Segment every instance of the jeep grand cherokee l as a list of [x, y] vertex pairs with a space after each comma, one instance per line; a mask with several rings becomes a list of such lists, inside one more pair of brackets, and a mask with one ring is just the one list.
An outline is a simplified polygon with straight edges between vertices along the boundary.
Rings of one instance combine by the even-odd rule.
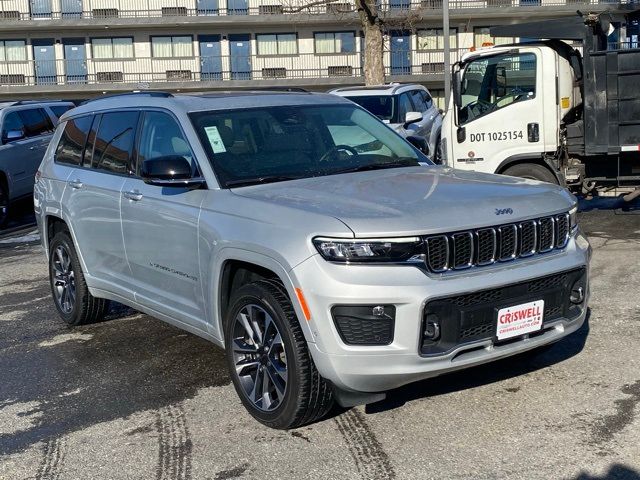
[[37, 218], [48, 260], [52, 294], [59, 315], [71, 326], [100, 320], [110, 300], [121, 302], [225, 347], [231, 379], [245, 407], [258, 421], [275, 428], [291, 428], [322, 418], [335, 401], [346, 406], [382, 399], [385, 391], [407, 383], [502, 358], [556, 341], [580, 328], [587, 312], [589, 243], [576, 224], [576, 199], [558, 186], [516, 178], [458, 171], [433, 165], [410, 144], [361, 107], [334, 95], [254, 92], [187, 96], [153, 93], [99, 99], [64, 115], [43, 161], [35, 191]]

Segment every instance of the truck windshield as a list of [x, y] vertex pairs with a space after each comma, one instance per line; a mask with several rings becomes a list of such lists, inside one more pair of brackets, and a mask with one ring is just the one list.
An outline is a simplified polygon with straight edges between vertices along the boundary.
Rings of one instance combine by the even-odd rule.
[[219, 181], [224, 188], [366, 170], [415, 166], [428, 160], [399, 136], [374, 117], [357, 106], [340, 104], [319, 106], [280, 106], [234, 110], [193, 112], [189, 114]]
[[396, 123], [394, 119], [395, 107], [395, 101], [396, 97], [392, 96], [352, 96], [347, 98], [361, 106], [380, 119], [392, 123]]
[[498, 109], [503, 108], [514, 103], [534, 98], [536, 94], [536, 57], [534, 53], [507, 53], [487, 57], [483, 57], [470, 61], [465, 68], [461, 88], [461, 103], [458, 107], [458, 123], [462, 125]]

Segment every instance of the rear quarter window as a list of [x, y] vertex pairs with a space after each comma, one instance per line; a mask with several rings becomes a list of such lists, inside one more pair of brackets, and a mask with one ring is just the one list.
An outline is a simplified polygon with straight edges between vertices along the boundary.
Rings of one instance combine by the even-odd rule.
[[24, 124], [25, 133], [26, 137], [33, 137], [51, 133], [54, 127], [49, 117], [41, 107], [36, 109], [27, 109], [18, 111], [18, 112]]
[[74, 165], [79, 165], [81, 162], [84, 148], [87, 136], [92, 123], [92, 116], [86, 116], [66, 121], [63, 132], [55, 152], [55, 162], [63, 164]]
[[74, 107], [70, 105], [57, 105], [55, 106], [50, 106], [51, 111], [59, 118], [65, 113], [72, 108]]

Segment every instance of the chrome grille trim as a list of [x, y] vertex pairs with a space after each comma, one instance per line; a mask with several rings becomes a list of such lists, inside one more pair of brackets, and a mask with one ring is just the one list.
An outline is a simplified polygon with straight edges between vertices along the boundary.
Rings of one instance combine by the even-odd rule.
[[425, 252], [425, 262], [427, 269], [433, 273], [442, 273], [467, 269], [473, 267], [481, 267], [527, 257], [565, 248], [571, 235], [570, 226], [570, 218], [568, 212], [549, 216], [502, 225], [435, 235], [424, 236]]

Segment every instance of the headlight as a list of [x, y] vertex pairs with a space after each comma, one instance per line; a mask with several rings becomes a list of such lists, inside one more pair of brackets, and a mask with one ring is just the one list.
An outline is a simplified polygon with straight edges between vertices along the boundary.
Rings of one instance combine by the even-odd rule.
[[414, 237], [383, 239], [374, 239], [354, 240], [317, 237], [313, 239], [314, 245], [320, 254], [327, 260], [335, 262], [404, 262], [415, 258], [417, 262], [421, 254], [422, 240], [418, 237]]
[[576, 230], [578, 225], [577, 216], [578, 208], [576, 204], [571, 210], [570, 208], [569, 215], [570, 231], [572, 234]]

